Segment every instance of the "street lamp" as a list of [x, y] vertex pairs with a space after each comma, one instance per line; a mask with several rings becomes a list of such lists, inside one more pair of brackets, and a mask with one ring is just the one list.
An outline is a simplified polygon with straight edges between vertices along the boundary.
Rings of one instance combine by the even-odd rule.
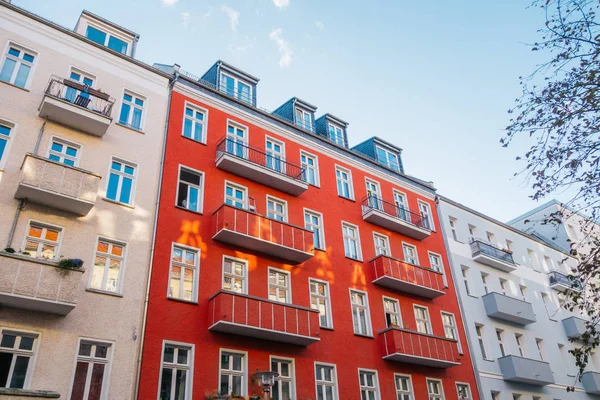
[[263, 392], [266, 396], [266, 400], [268, 400], [269, 396], [270, 388], [275, 385], [275, 379], [280, 375], [276, 372], [268, 371], [264, 371], [260, 372], [256, 372], [253, 377], [260, 387], [261, 385]]

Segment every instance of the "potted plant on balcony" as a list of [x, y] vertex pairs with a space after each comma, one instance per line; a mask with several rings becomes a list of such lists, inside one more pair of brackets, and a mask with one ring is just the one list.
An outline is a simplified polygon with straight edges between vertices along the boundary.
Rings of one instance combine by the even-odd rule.
[[82, 260], [78, 258], [70, 259], [72, 258], [61, 258], [58, 263], [57, 266], [62, 274], [68, 274], [70, 271], [75, 270], [80, 270], [84, 264], [83, 260]]

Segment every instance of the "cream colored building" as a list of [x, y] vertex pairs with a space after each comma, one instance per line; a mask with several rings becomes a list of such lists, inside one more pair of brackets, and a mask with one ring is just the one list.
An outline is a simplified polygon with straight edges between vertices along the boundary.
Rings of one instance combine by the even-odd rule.
[[[0, 1], [0, 196], [0, 398], [12, 398], [11, 392], [31, 392], [30, 398], [93, 399], [131, 399], [134, 395], [146, 291], [148, 280], [169, 90], [169, 76], [134, 59], [139, 35], [87, 12], [83, 12], [74, 30], [61, 27], [4, 1]], [[68, 266], [76, 266], [80, 258], [84, 267], [75, 270], [58, 268], [60, 258]], [[38, 393], [39, 389], [56, 393]]]

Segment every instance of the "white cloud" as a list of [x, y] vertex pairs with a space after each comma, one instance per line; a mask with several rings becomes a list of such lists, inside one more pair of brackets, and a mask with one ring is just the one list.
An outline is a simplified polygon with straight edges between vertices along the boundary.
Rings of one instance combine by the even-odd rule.
[[240, 13], [236, 10], [230, 7], [226, 4], [224, 4], [221, 9], [221, 11], [225, 12], [227, 15], [230, 21], [230, 25], [233, 32], [237, 32], [237, 27], [239, 23], [239, 19]]
[[168, 7], [174, 6], [178, 1], [179, 0], [161, 0], [161, 4], [162, 2], [163, 6]]
[[280, 28], [272, 31], [269, 36], [272, 41], [274, 41], [277, 46], [278, 50], [280, 54], [279, 66], [283, 68], [289, 66], [292, 61], [292, 52], [287, 41], [282, 37], [283, 32], [284, 31]]
[[210, 17], [212, 13], [213, 9], [213, 7], [210, 7], [207, 12], [203, 14], [203, 17], [206, 18]]
[[290, 0], [273, 0], [274, 5], [278, 8], [283, 9], [288, 7], [290, 3]]
[[320, 30], [324, 30], [325, 28], [324, 24], [320, 21], [316, 20], [315, 22], [315, 26]]
[[191, 15], [190, 13], [186, 11], [181, 13], [182, 23], [184, 27], [184, 28], [188, 28], [191, 19]]
[[254, 47], [255, 39], [251, 39], [247, 36], [244, 36], [244, 38], [243, 43], [236, 45], [230, 45], [229, 44], [228, 49], [235, 59], [240, 59], [243, 54], [247, 51], [252, 49]]

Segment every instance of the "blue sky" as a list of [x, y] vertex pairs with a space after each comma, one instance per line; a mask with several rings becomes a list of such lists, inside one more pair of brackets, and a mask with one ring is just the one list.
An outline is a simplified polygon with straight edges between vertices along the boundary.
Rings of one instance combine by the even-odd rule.
[[508, 110], [520, 93], [517, 77], [529, 74], [542, 59], [540, 54], [531, 52], [526, 45], [538, 38], [537, 30], [544, 22], [542, 11], [525, 7], [530, 3], [522, 0], [486, 1], [475, 0], [449, 1], [416, 1], [230, 0], [226, 1], [172, 0], [103, 1], [81, 0], [12, 0], [18, 5], [73, 29], [82, 7], [141, 34], [137, 57], [147, 63], [177, 63], [189, 72], [200, 76], [218, 59], [223, 59], [260, 78], [257, 100], [260, 106], [272, 110], [291, 97], [297, 96], [317, 106], [317, 115], [329, 112], [349, 122], [349, 141], [352, 146], [375, 134], [402, 148], [406, 173], [434, 182], [440, 193], [505, 222], [537, 205], [527, 197], [532, 192], [521, 178], [511, 178], [522, 166], [513, 159], [527, 150], [528, 142], [525, 137], [506, 150], [498, 143], [508, 122]]

